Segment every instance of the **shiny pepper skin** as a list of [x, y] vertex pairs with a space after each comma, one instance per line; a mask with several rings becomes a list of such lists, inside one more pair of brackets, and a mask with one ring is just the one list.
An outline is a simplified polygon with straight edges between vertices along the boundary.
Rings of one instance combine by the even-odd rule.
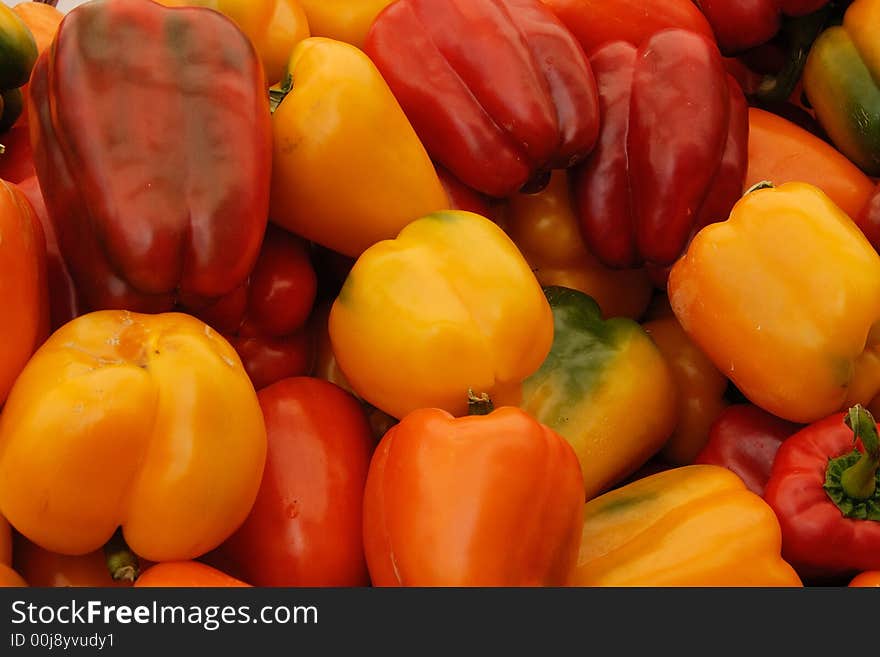
[[747, 167], [748, 131], [747, 105], [741, 88], [726, 72], [716, 45], [702, 35], [679, 29], [667, 29], [655, 34], [638, 48], [622, 42], [607, 43], [590, 57], [598, 84], [603, 121], [596, 149], [575, 174], [574, 191], [583, 234], [590, 250], [609, 267], [630, 268], [648, 264], [662, 266], [671, 265], [685, 249], [691, 236], [703, 225], [724, 220], [741, 193]]
[[364, 49], [382, 73], [431, 156], [467, 185], [490, 196], [507, 197], [531, 181], [539, 183], [550, 169], [568, 167], [586, 156], [595, 144], [599, 126], [599, 111], [596, 86], [589, 62], [578, 42], [556, 16], [538, 0], [397, 0], [378, 15], [368, 33]]

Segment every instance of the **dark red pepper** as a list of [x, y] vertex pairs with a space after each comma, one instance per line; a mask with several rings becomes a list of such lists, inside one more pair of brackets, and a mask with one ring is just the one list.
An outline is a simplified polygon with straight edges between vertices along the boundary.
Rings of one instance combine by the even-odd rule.
[[539, 186], [551, 168], [566, 168], [586, 156], [595, 144], [599, 123], [596, 85], [590, 65], [579, 43], [561, 22], [540, 0], [397, 0], [377, 16], [366, 38], [365, 49], [388, 83], [429, 153], [466, 185], [494, 197], [507, 197], [528, 183]]
[[695, 460], [695, 464], [708, 464], [726, 467], [740, 477], [749, 489], [759, 495], [763, 495], [776, 453], [784, 440], [799, 430], [802, 426], [780, 419], [751, 404], [736, 404], [728, 407], [717, 417], [710, 428], [708, 441]]
[[658, 32], [638, 48], [619, 41], [602, 47], [590, 58], [598, 84], [603, 120], [597, 148], [575, 174], [574, 191], [584, 237], [592, 252], [609, 267], [628, 268], [647, 264], [663, 266], [672, 264], [682, 253], [694, 232], [710, 222], [726, 220], [732, 206], [741, 196], [747, 168], [748, 110], [742, 90], [733, 77], [727, 74], [718, 48], [706, 37], [677, 28]]
[[202, 8], [166, 8], [156, 3], [130, 0], [95, 0], [69, 11], [50, 46], [38, 59], [30, 84], [30, 118], [36, 168], [59, 245], [87, 309], [120, 308], [154, 313], [174, 308], [178, 295], [211, 299], [231, 292], [247, 277], [257, 257], [267, 222], [271, 160], [271, 124], [262, 66], [249, 40], [231, 21], [218, 12]]
[[827, 4], [830, 0], [694, 0], [695, 4], [701, 9], [712, 27], [721, 50], [726, 54], [734, 54], [762, 44], [768, 41], [779, 31], [783, 14], [790, 16], [802, 16], [815, 11]]
[[313, 355], [313, 337], [308, 322], [316, 296], [317, 278], [305, 240], [274, 225], [269, 225], [258, 259], [249, 278], [233, 292], [206, 305], [198, 305], [197, 300], [183, 299], [184, 304], [198, 317], [223, 334], [237, 351], [257, 391], [283, 378], [307, 374], [311, 368]]
[[858, 405], [845, 413], [838, 413], [808, 426], [787, 439], [777, 453], [764, 496], [777, 515], [782, 529], [782, 555], [804, 578], [820, 580], [850, 576], [857, 572], [880, 569], [880, 476], [877, 471], [880, 460], [880, 444], [874, 419], [866, 409]]

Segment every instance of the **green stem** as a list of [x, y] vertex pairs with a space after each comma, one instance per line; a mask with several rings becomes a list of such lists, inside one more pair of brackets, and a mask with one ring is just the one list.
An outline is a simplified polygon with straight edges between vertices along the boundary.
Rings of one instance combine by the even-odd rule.
[[478, 395], [473, 392], [470, 388], [468, 391], [468, 407], [469, 415], [473, 416], [478, 415], [487, 415], [494, 411], [494, 405], [488, 394], [482, 393]]
[[766, 75], [755, 95], [758, 101], [769, 104], [783, 102], [789, 98], [801, 77], [812, 44], [841, 9], [841, 2], [832, 2], [813, 13], [803, 16], [786, 19], [782, 31], [788, 42], [788, 55], [784, 66], [776, 75]]
[[865, 500], [870, 498], [874, 495], [876, 488], [876, 477], [877, 471], [880, 466], [880, 441], [875, 420], [869, 411], [860, 405], [856, 405], [849, 410], [844, 422], [853, 430], [854, 440], [860, 439], [865, 450], [857, 462], [842, 472], [840, 480], [841, 486], [847, 495], [858, 500]]
[[750, 187], [744, 194], [744, 196], [756, 191], [764, 189], [772, 189], [776, 187], [774, 183], [770, 181], [765, 180], [757, 183]]
[[286, 97], [291, 91], [293, 87], [293, 80], [290, 73], [286, 73], [279, 89], [270, 89], [269, 94], [270, 113], [274, 113]]
[[107, 566], [113, 581], [121, 581], [134, 582], [140, 574], [140, 570], [138, 557], [131, 551], [124, 538], [120, 527], [103, 548]]

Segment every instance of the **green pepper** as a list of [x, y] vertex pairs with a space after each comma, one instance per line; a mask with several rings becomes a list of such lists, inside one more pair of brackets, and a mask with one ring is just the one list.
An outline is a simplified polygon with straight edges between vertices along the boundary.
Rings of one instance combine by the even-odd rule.
[[581, 465], [588, 499], [618, 483], [641, 466], [660, 449], [673, 431], [677, 418], [677, 392], [673, 378], [659, 349], [639, 324], [627, 318], [614, 318], [604, 321], [598, 304], [590, 297], [578, 291], [562, 287], [548, 287], [544, 290], [554, 316], [554, 338], [551, 350], [540, 368], [522, 383], [521, 408], [565, 438], [573, 446]]
[[803, 88], [818, 120], [838, 149], [867, 173], [874, 176], [880, 175], [880, 43], [875, 36], [880, 22], [880, 0], [856, 0], [846, 11], [842, 25], [831, 27], [823, 32], [813, 44], [803, 73]]
[[19, 87], [27, 83], [32, 69], [38, 55], [36, 43], [31, 32], [24, 22], [6, 5], [0, 4], [0, 91], [4, 91]]

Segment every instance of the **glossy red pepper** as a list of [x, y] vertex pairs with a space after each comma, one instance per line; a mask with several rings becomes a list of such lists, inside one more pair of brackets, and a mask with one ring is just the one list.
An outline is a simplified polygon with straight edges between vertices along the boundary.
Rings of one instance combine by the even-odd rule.
[[258, 259], [249, 278], [234, 291], [207, 306], [198, 307], [195, 302], [189, 304], [197, 316], [223, 334], [237, 351], [256, 389], [260, 389], [284, 378], [307, 374], [312, 364], [312, 333], [306, 326], [316, 297], [317, 279], [310, 257], [307, 244], [303, 239], [271, 224], [267, 229]]
[[397, 0], [377, 16], [366, 38], [365, 49], [388, 83], [430, 155], [468, 186], [494, 197], [507, 197], [529, 182], [538, 183], [549, 169], [568, 167], [588, 154], [596, 141], [599, 119], [596, 87], [589, 61], [574, 36], [540, 0]]
[[253, 508], [241, 528], [219, 548], [222, 558], [235, 566], [232, 572], [256, 586], [366, 586], [369, 582], [362, 537], [362, 513], [364, 489], [371, 456], [375, 443], [365, 414], [356, 398], [336, 385], [316, 378], [296, 377], [277, 382], [258, 393], [267, 428], [268, 450], [263, 480]]
[[783, 14], [790, 16], [802, 16], [817, 10], [827, 4], [830, 0], [694, 0], [695, 4], [700, 7], [712, 27], [721, 50], [726, 54], [734, 54], [762, 44], [768, 41], [779, 31]]
[[17, 125], [0, 135], [0, 143], [5, 148], [0, 155], [0, 178], [9, 182], [18, 183], [35, 174], [33, 158], [28, 125]]
[[750, 490], [759, 495], [763, 495], [777, 451], [784, 440], [798, 431], [802, 426], [776, 417], [751, 404], [736, 404], [722, 411], [710, 428], [708, 441], [693, 463], [716, 465], [728, 468], [740, 477]]
[[618, 41], [602, 47], [590, 58], [598, 84], [603, 122], [596, 150], [575, 174], [574, 191], [584, 237], [592, 252], [606, 265], [623, 269], [646, 264], [663, 266], [672, 264], [685, 248], [693, 233], [707, 223], [725, 220], [741, 193], [747, 167], [748, 131], [747, 103], [739, 84], [727, 74], [716, 46], [703, 36], [685, 30], [671, 29], [656, 33], [639, 48]]
[[873, 417], [860, 405], [844, 413], [837, 413], [810, 425], [785, 440], [777, 453], [764, 496], [779, 518], [783, 539], [783, 556], [805, 579], [823, 580], [855, 575], [858, 571], [880, 570], [880, 477], [877, 472], [880, 461], [880, 442]]
[[231, 21], [218, 12], [202, 8], [167, 8], [155, 3], [124, 0], [96, 0], [76, 7], [66, 15], [50, 48], [37, 61], [30, 83], [30, 128], [37, 173], [62, 252], [87, 309], [118, 308], [144, 312], [171, 311], [179, 296], [214, 298], [231, 292], [247, 277], [257, 257], [267, 222], [271, 160], [271, 125], [262, 66], [249, 40]]

